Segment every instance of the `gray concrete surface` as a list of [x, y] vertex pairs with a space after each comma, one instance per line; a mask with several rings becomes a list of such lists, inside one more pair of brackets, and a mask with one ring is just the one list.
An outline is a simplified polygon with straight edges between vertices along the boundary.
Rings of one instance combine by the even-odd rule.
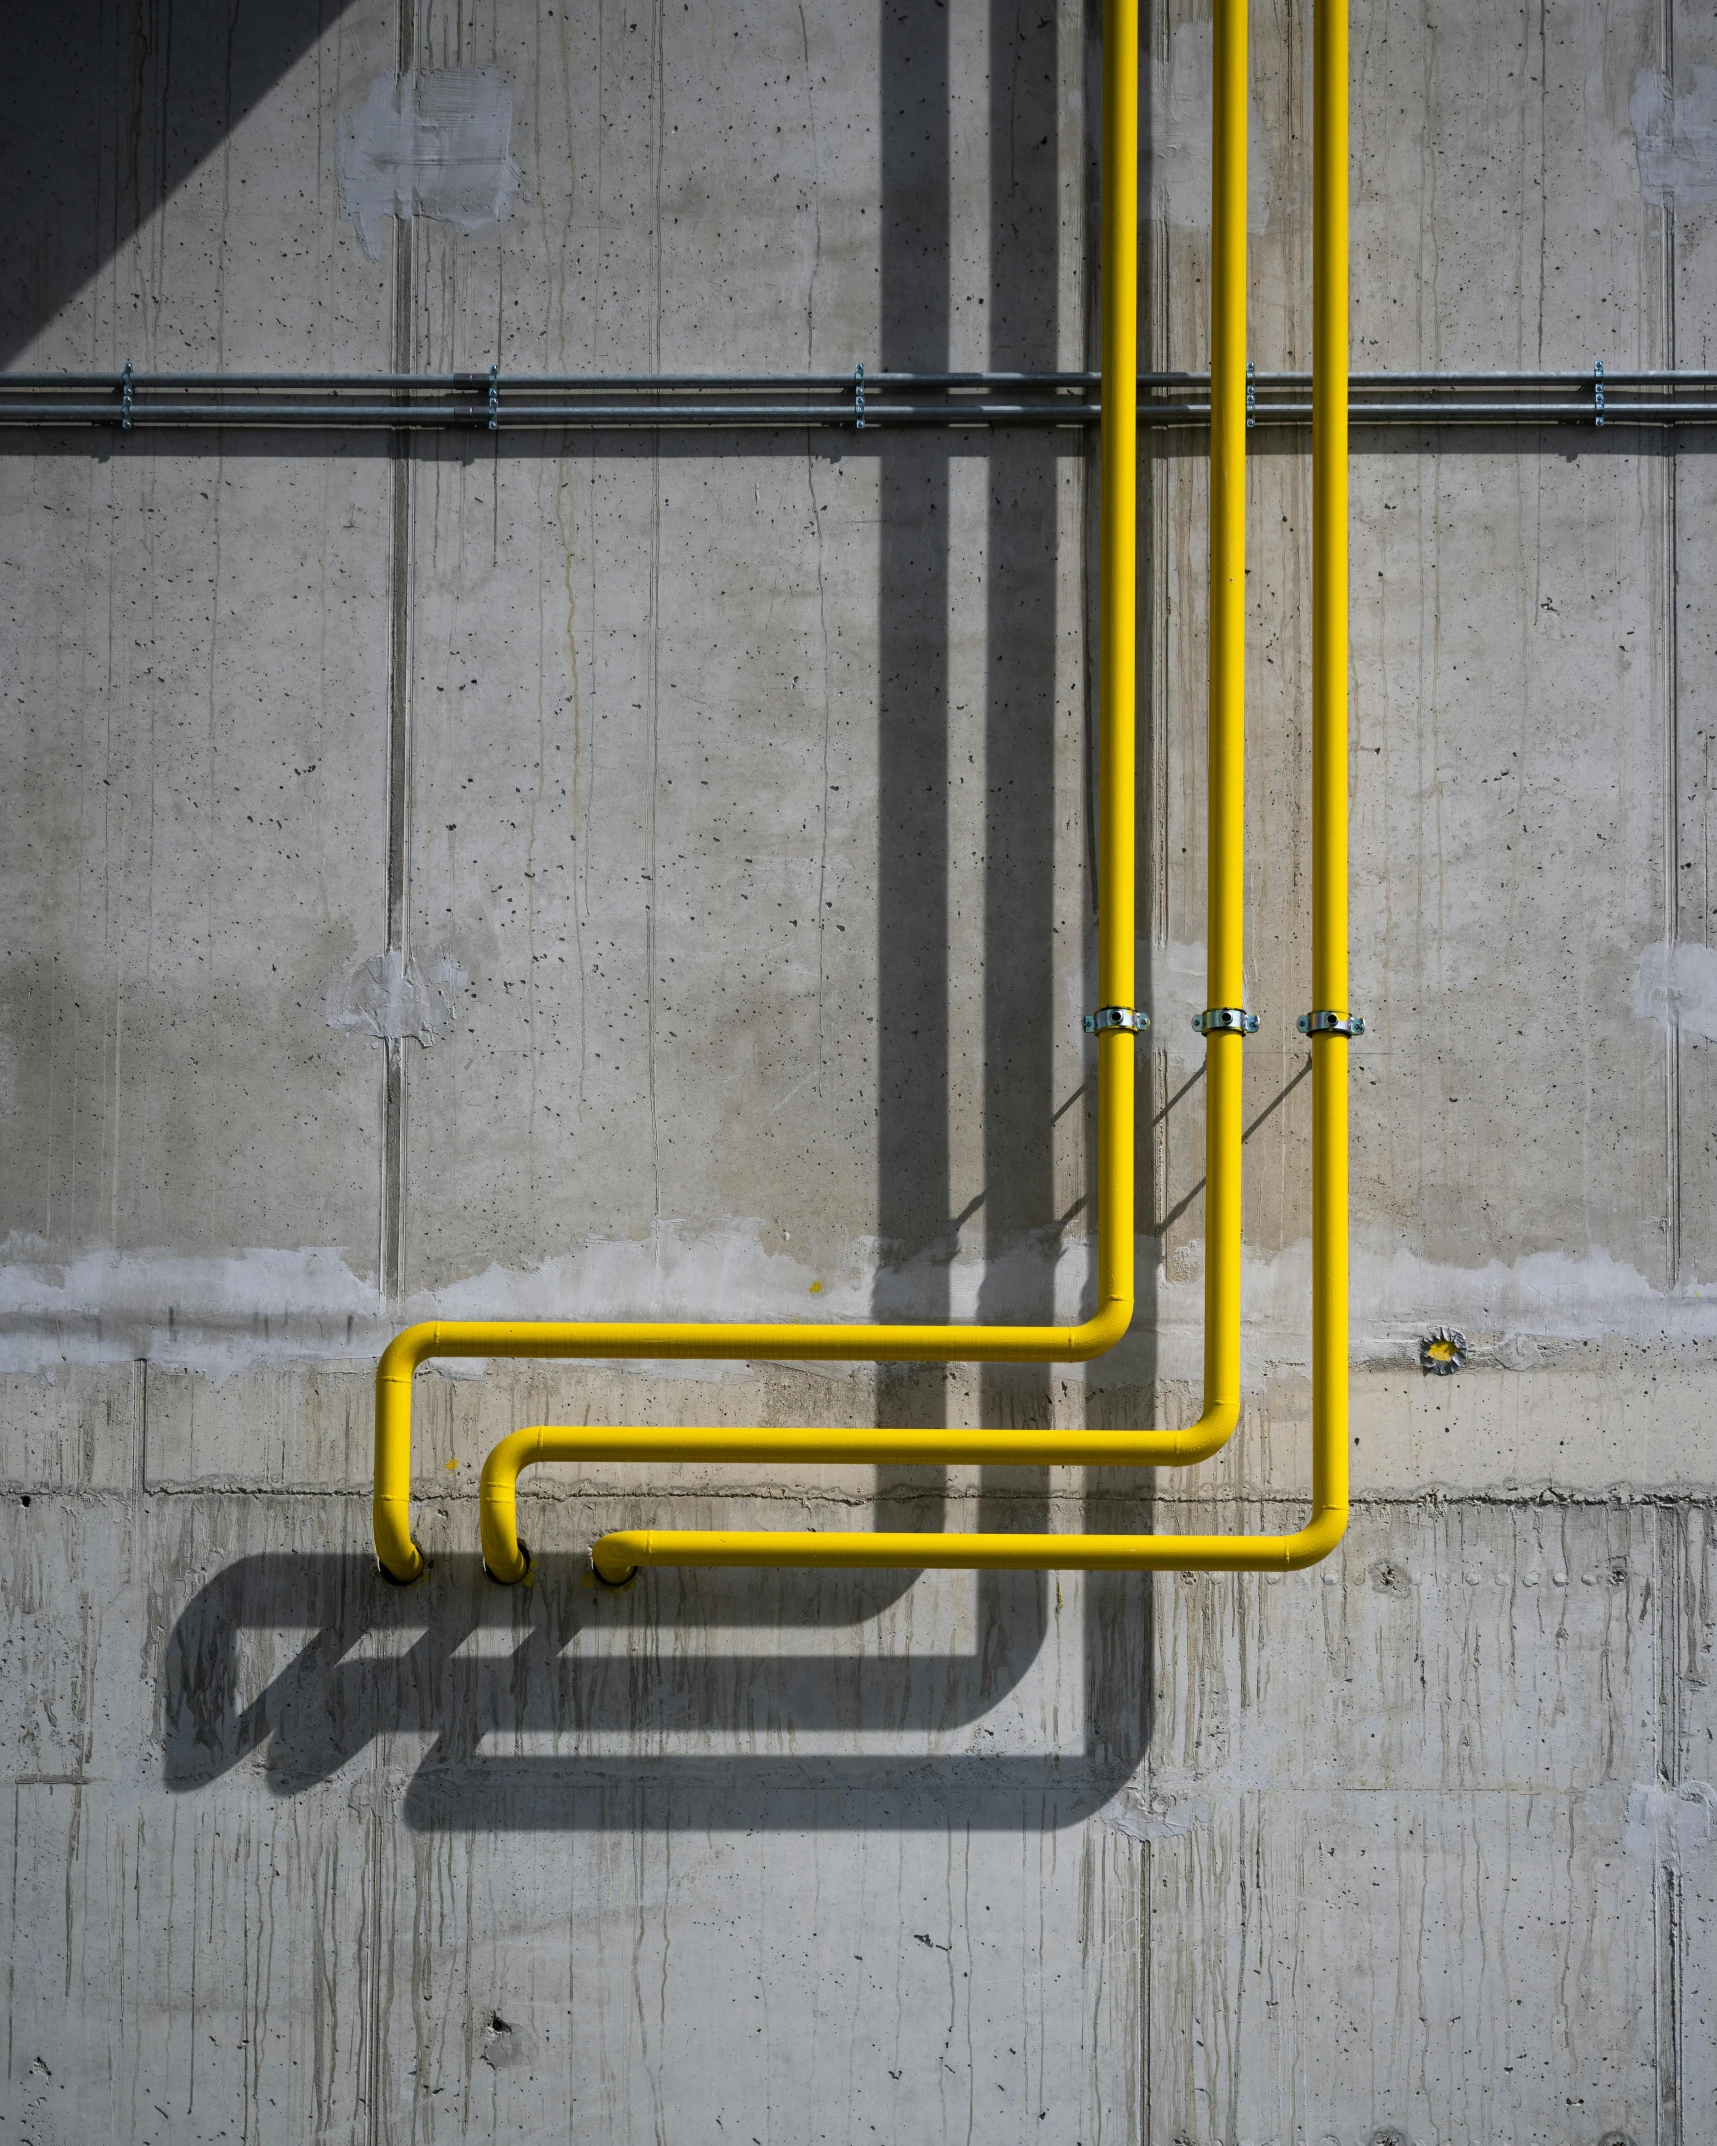
[[[582, 1584], [581, 1549], [613, 1522], [1271, 1524], [1307, 1486], [1307, 759], [1309, 471], [1301, 443], [1260, 439], [1252, 472], [1246, 1370], [1242, 1437], [1197, 1476], [1139, 1486], [1078, 1474], [546, 1470], [525, 1496], [538, 1584], [504, 1594], [477, 1569], [476, 1470], [525, 1421], [1132, 1423], [1197, 1407], [1201, 1247], [1203, 471], [1193, 442], [1159, 438], [1142, 465], [1141, 963], [1157, 1027], [1141, 1062], [1144, 1304], [1130, 1340], [1087, 1371], [676, 1365], [443, 1367], [419, 1387], [423, 1588], [387, 1589], [366, 1552], [373, 1354], [409, 1315], [1071, 1315], [1088, 1281], [1092, 466], [1081, 440], [867, 435], [419, 441], [403, 464], [379, 441], [6, 436], [0, 461], [5, 616], [0, 1373], [3, 2136], [21, 2141], [1036, 2140], [1047, 2146], [1698, 2146], [1717, 2137], [1717, 1538], [1711, 817], [1714, 488], [1704, 435], [1483, 433], [1358, 438], [1353, 483], [1354, 1169], [1355, 1523], [1327, 1568], [1280, 1580], [662, 1574], [618, 1597]], [[27, 9], [1, 163], [4, 353], [12, 368], [620, 371], [1084, 366], [1095, 345], [1096, 7], [619, 6], [100, 8]], [[1354, 12], [1355, 362], [1383, 368], [1712, 364], [1711, 22], [1646, 0], [1559, 0], [1535, 13], [1362, 0]], [[1203, 361], [1208, 18], [1151, 10], [1141, 335], [1152, 363]], [[1261, 368], [1308, 357], [1309, 16], [1255, 17], [1252, 336]], [[460, 115], [477, 180], [449, 183], [425, 114]], [[1418, 1340], [1443, 1323], [1468, 1333], [1469, 1367], [1427, 1380]], [[403, 99], [409, 67], [466, 75]]]

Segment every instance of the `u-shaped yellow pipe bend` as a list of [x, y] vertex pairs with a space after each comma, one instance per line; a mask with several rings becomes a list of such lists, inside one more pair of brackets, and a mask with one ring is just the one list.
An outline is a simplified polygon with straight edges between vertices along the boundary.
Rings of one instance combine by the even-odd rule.
[[[1078, 1326], [478, 1321], [421, 1323], [395, 1337], [377, 1367], [374, 1539], [383, 1570], [403, 1583], [423, 1569], [410, 1526], [413, 1373], [430, 1357], [1077, 1362], [1102, 1354], [1125, 1335], [1134, 1314], [1135, 1043], [1124, 1028], [1097, 1033], [1098, 1308]], [[1135, 687], [1138, 71], [1138, 0], [1107, 0], [1104, 108], [1102, 421], [1100, 549], [1099, 1006], [1132, 1009], [1135, 993], [1136, 834]], [[1245, 133], [1246, 22], [1244, 0], [1219, 0], [1216, 189], [1219, 270], [1213, 363], [1208, 990], [1213, 1008], [1243, 1005]], [[1124, 1433], [1133, 1463], [1187, 1465], [1219, 1451], [1239, 1423], [1241, 1033], [1206, 1034], [1206, 1239], [1204, 1407], [1194, 1427]], [[877, 1435], [802, 1431], [790, 1451], [799, 1460], [887, 1458]], [[731, 1562], [813, 1562], [785, 1552], [801, 1537], [730, 1537]], [[941, 1431], [899, 1434], [929, 1441], [914, 1458], [954, 1460], [971, 1434]], [[645, 1457], [657, 1433], [610, 1433], [614, 1456]], [[1058, 1438], [1011, 1457], [1045, 1463], [1075, 1456]], [[1239, 246], [1222, 249], [1238, 203]], [[942, 1549], [971, 1538], [933, 1537]]]

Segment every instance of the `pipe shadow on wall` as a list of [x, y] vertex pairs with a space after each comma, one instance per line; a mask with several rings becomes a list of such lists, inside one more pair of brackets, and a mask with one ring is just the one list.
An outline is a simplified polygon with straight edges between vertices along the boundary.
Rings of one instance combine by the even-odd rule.
[[[1151, 1593], [1135, 1576], [1090, 1575], [1068, 1586], [1083, 1602], [1083, 1751], [990, 1755], [978, 1749], [801, 1756], [778, 1746], [821, 1733], [930, 1739], [972, 1730], [1018, 1687], [1042, 1643], [1032, 1576], [998, 1576], [982, 1591], [969, 1652], [903, 1652], [711, 1653], [702, 1635], [717, 1630], [854, 1632], [883, 1615], [898, 1592], [895, 1574], [661, 1571], [620, 1595], [588, 1586], [580, 1560], [541, 1558], [536, 1585], [500, 1596], [474, 1556], [445, 1556], [410, 1590], [389, 1587], [367, 1554], [275, 1555], [244, 1556], [223, 1569], [180, 1613], [167, 1644], [160, 1694], [166, 1786], [177, 1793], [200, 1791], [266, 1746], [266, 1778], [277, 1793], [297, 1794], [328, 1780], [379, 1736], [430, 1733], [435, 1740], [403, 1793], [402, 1816], [415, 1830], [559, 1830], [685, 1823], [746, 1828], [1008, 1829], [1071, 1824], [1089, 1815], [1130, 1777], [1143, 1755]], [[247, 1697], [240, 1635], [310, 1632], [309, 1642]], [[690, 1734], [707, 1749], [656, 1754], [578, 1749], [603, 1736], [641, 1740]], [[757, 1738], [777, 1745], [775, 1753], [732, 1749]]]
[[[473, 1557], [446, 1557], [406, 1596], [384, 1587], [367, 1556], [242, 1558], [197, 1595], [174, 1626], [162, 1685], [168, 1785], [194, 1791], [267, 1745], [267, 1777], [287, 1794], [329, 1779], [378, 1736], [404, 1730], [436, 1739], [403, 1795], [405, 1821], [418, 1828], [537, 1829], [686, 1821], [740, 1826], [1001, 1827], [1070, 1823], [1088, 1815], [1137, 1769], [1148, 1730], [1150, 1583], [1094, 1574], [1071, 1583], [1082, 1630], [1084, 1749], [1074, 1753], [928, 1753], [922, 1743], [979, 1727], [1021, 1689], [1043, 1652], [1064, 1591], [1048, 1574], [976, 1574], [969, 1652], [709, 1653], [706, 1631], [873, 1628], [910, 1583], [902, 1574], [658, 1572], [625, 1597], [592, 1593], [571, 1560], [541, 1559], [536, 1587], [512, 1597], [500, 1655], [466, 1651], [480, 1629], [495, 1637], [496, 1600]], [[928, 436], [841, 444], [879, 457], [881, 494], [878, 887], [878, 1207], [900, 1280], [878, 1285], [878, 1316], [948, 1317], [947, 1271], [968, 1221], [992, 1264], [1025, 1246], [1041, 1253], [1042, 1301], [1025, 1307], [985, 1284], [980, 1317], [1049, 1319], [1058, 1236], [1053, 1167], [1057, 942], [1078, 945], [1088, 920], [1055, 916], [1057, 503], [1070, 441], [1050, 435]], [[950, 78], [946, 11], [888, 8], [883, 21], [883, 365], [937, 371], [950, 365]], [[1009, 0], [991, 11], [991, 364], [1048, 369], [1058, 357], [1058, 59], [1055, 24]], [[956, 454], [982, 465], [988, 478], [982, 1036], [950, 1036], [949, 639], [951, 466]], [[979, 1198], [952, 1217], [950, 1086], [980, 1052], [984, 1170]], [[1049, 1422], [1051, 1367], [989, 1367], [982, 1375], [982, 1420], [1038, 1427]], [[1042, 1528], [1049, 1522], [1044, 1471], [984, 1472], [980, 1526]], [[315, 1636], [255, 1697], [240, 1693], [238, 1632], [310, 1628]], [[911, 1365], [884, 1380], [882, 1423], [945, 1421], [944, 1370]], [[878, 1524], [924, 1526], [944, 1507], [941, 1471], [914, 1471], [879, 1484]], [[822, 1734], [915, 1739], [920, 1750], [815, 1756], [735, 1751], [762, 1731], [772, 1742]], [[589, 1751], [591, 1739], [672, 1736], [704, 1739], [698, 1754]], [[634, 439], [588, 444], [619, 456], [707, 454], [702, 442]], [[373, 1650], [374, 1633], [410, 1638], [397, 1656]], [[1116, 1524], [1141, 1524], [1136, 1488]], [[924, 1295], [925, 1266], [941, 1273], [940, 1299]], [[759, 449], [803, 452], [789, 434]]]
[[[680, 1759], [485, 1755], [484, 1738], [690, 1728], [737, 1738], [760, 1720], [785, 1731], [934, 1735], [976, 1723], [1021, 1685], [1049, 1635], [1048, 1576], [979, 1574], [972, 1653], [903, 1659], [629, 1654], [592, 1663], [566, 1658], [590, 1601], [545, 1558], [533, 1623], [504, 1661], [460, 1655], [488, 1600], [475, 1559], [444, 1558], [410, 1606], [426, 1628], [398, 1660], [345, 1659], [398, 1610], [367, 1557], [240, 1559], [199, 1594], [174, 1626], [163, 1683], [170, 1786], [191, 1790], [267, 1743], [269, 1778], [287, 1793], [325, 1779], [378, 1735], [404, 1729], [436, 1736], [405, 1800], [409, 1823], [545, 1826], [624, 1822], [636, 1805], [724, 1812], [732, 1823], [1020, 1824], [1021, 1800], [1070, 1820], [1102, 1801], [1135, 1768], [1144, 1747], [1149, 1587], [1108, 1576], [1083, 1580], [1086, 1745], [1082, 1755]], [[842, 445], [882, 461], [879, 887], [879, 1224], [914, 1287], [909, 1308], [879, 1290], [881, 1316], [948, 1317], [947, 1267], [958, 1247], [947, 1124], [956, 1054], [982, 1049], [984, 1186], [966, 1216], [991, 1264], [1028, 1243], [1044, 1248], [1042, 1304], [1003, 1303], [986, 1283], [979, 1316], [1047, 1318], [1057, 1236], [1052, 1167], [1056, 683], [1057, 501], [1066, 437], [932, 433]], [[340, 0], [227, 10], [217, 24], [198, 0], [177, 0], [115, 33], [114, 18], [76, 0], [70, 15], [33, 13], [15, 60], [29, 91], [0, 151], [0, 186], [17, 238], [0, 291], [0, 357], [11, 356], [53, 318], [339, 15]], [[883, 365], [943, 371], [951, 359], [950, 70], [947, 10], [883, 6]], [[1059, 87], [1055, 22], [1015, 0], [992, 0], [990, 364], [1050, 368], [1058, 355]], [[979, 461], [989, 474], [983, 1036], [949, 1035], [949, 510], [954, 456]], [[908, 1581], [879, 1575], [661, 1575], [606, 1615], [694, 1633], [704, 1625], [862, 1624], [883, 1614]], [[311, 435], [118, 440], [89, 432], [5, 439], [5, 453], [382, 457], [389, 443]], [[247, 1629], [312, 1629], [312, 1640], [259, 1697], [240, 1700], [237, 1635]], [[984, 1421], [1046, 1423], [1052, 1371], [1021, 1366], [982, 1374]], [[1044, 1475], [986, 1472], [980, 1525], [1044, 1526]], [[944, 1372], [905, 1366], [883, 1384], [882, 1422], [945, 1420]], [[878, 1522], [896, 1525], [943, 1487], [936, 1473], [883, 1483]], [[578, 449], [616, 456], [708, 454], [706, 441], [582, 437]], [[564, 443], [508, 440], [491, 444], [510, 460], [564, 452]], [[746, 451], [805, 453], [804, 434], [747, 438]], [[923, 1295], [924, 1254], [941, 1261], [940, 1300]]]

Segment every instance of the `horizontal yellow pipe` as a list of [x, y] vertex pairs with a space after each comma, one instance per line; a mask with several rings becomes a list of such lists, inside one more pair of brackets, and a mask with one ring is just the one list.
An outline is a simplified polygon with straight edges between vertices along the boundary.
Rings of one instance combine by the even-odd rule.
[[[1341, 1541], [1348, 1517], [1344, 1508], [1320, 1513], [1295, 1534], [1228, 1535], [1218, 1534], [998, 1534], [875, 1533], [847, 1536], [785, 1531], [624, 1531], [602, 1538], [602, 1559], [632, 1569], [646, 1564], [925, 1569], [1173, 1571], [1301, 1570], [1324, 1559]], [[612, 1584], [625, 1584], [624, 1571]]]
[[[921, 1361], [987, 1356], [991, 1360], [1086, 1360], [1121, 1338], [1131, 1307], [1106, 1337], [1100, 1318], [1071, 1328], [603, 1323], [425, 1322], [398, 1335], [382, 1356], [377, 1378], [377, 1465], [373, 1518], [378, 1557], [391, 1578], [409, 1582], [422, 1568], [422, 1555], [410, 1533], [411, 1400], [414, 1370], [429, 1357], [481, 1356], [748, 1359]], [[709, 1459], [865, 1459], [867, 1454], [819, 1450], [841, 1444], [879, 1447], [889, 1439], [920, 1441], [910, 1451], [875, 1453], [874, 1458], [928, 1461], [984, 1457], [963, 1447], [963, 1440], [1013, 1437], [1040, 1448], [1040, 1434], [971, 1433], [954, 1430], [846, 1433], [825, 1431], [730, 1433], [640, 1430], [575, 1434], [598, 1443], [579, 1448], [589, 1458], [686, 1458], [676, 1441], [727, 1440], [733, 1451], [698, 1448]], [[1239, 1423], [1237, 1347], [1235, 1376], [1228, 1390], [1213, 1397], [1193, 1427], [1130, 1433], [1136, 1461], [1189, 1466], [1218, 1452]], [[1050, 1339], [1054, 1348], [1031, 1348]], [[982, 1336], [990, 1348], [972, 1346]]]
[[[1127, 1031], [1106, 1030], [1097, 1035], [1097, 1308], [1091, 1318], [1072, 1326], [601, 1322], [425, 1322], [396, 1336], [377, 1366], [374, 1537], [382, 1569], [403, 1583], [423, 1570], [410, 1527], [412, 1379], [429, 1357], [680, 1358], [770, 1360], [1080, 1362], [1104, 1353], [1125, 1335], [1134, 1314], [1135, 1042]], [[1138, 0], [1107, 0], [1104, 118], [1103, 291], [1099, 669], [1100, 691], [1098, 997], [1103, 1006], [1132, 1007], [1135, 993], [1136, 873], [1135, 740]], [[1223, 622], [1212, 656], [1210, 862], [1210, 1003], [1240, 1004], [1244, 802], [1242, 681], [1244, 474], [1243, 382], [1222, 407], [1242, 410], [1237, 454], [1229, 425], [1220, 487], [1226, 504], [1220, 562], [1212, 555], [1213, 615]], [[1217, 1032], [1207, 1038], [1205, 1407], [1193, 1431], [1140, 1431], [1139, 1461], [1185, 1465], [1218, 1451], [1239, 1420], [1241, 1037]], [[1242, 0], [1222, 0], [1232, 35], [1238, 23], [1243, 78], [1245, 24]], [[1244, 217], [1244, 120], [1238, 140], [1238, 198]], [[1244, 262], [1241, 258], [1238, 365], [1243, 376]], [[1222, 165], [1230, 195], [1235, 190], [1232, 132]], [[941, 1457], [953, 1458], [952, 1434], [936, 1433]]]
[[[1202, 1458], [1200, 1431], [1027, 1431], [912, 1429], [856, 1431], [537, 1426], [516, 1431], [498, 1444], [484, 1464], [480, 1495], [482, 1558], [492, 1577], [511, 1584], [525, 1578], [530, 1564], [517, 1533], [517, 1484], [523, 1468], [545, 1462], [603, 1461], [894, 1464], [1137, 1466]], [[591, 1554], [599, 1576], [618, 1585], [645, 1565], [1045, 1569], [1283, 1569], [1317, 1561], [1340, 1537], [1346, 1513], [1326, 1499], [1325, 1470], [1315, 1478], [1316, 1517], [1298, 1534], [1249, 1537], [1011, 1533], [623, 1530], [602, 1537]], [[1183, 1449], [1165, 1453], [1165, 1443], [1179, 1439]]]

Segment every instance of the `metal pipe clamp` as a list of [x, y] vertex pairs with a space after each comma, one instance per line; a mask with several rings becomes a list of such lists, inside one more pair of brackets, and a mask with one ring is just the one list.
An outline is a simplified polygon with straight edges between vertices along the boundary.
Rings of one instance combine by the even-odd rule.
[[1365, 1034], [1364, 1018], [1321, 1009], [1299, 1017], [1296, 1024], [1299, 1032], [1307, 1035], [1334, 1034], [1352, 1038]]
[[1226, 1032], [1250, 1035], [1257, 1032], [1260, 1018], [1241, 1007], [1215, 1007], [1192, 1017], [1192, 1028], [1203, 1035]]
[[1150, 1025], [1148, 1014], [1136, 1009], [1118, 1006], [1105, 1006], [1082, 1016], [1082, 1025], [1085, 1033], [1098, 1033], [1109, 1030], [1120, 1030], [1143, 1034]]

